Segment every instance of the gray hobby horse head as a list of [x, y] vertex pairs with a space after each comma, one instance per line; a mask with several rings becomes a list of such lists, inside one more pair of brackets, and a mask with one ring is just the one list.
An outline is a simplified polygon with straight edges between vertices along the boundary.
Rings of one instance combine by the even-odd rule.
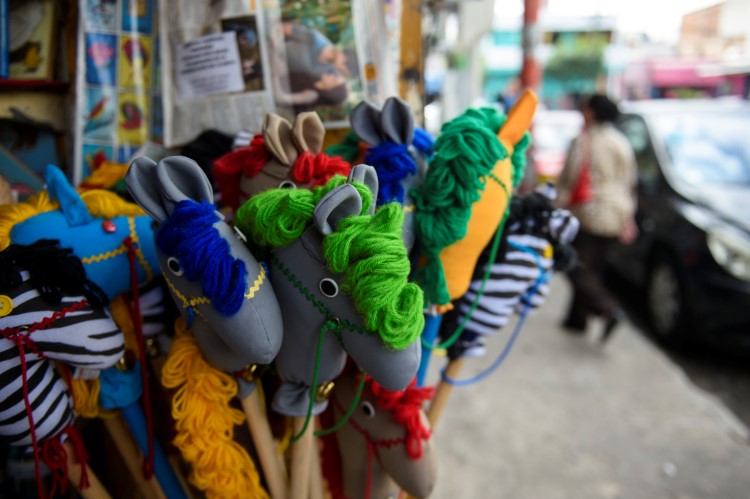
[[426, 158], [431, 152], [433, 141], [426, 132], [415, 128], [411, 110], [403, 100], [393, 97], [386, 100], [381, 111], [365, 100], [357, 105], [351, 112], [350, 119], [353, 131], [368, 147], [363, 160], [375, 168], [380, 182], [380, 191], [378, 197], [378, 205], [393, 201], [403, 203], [405, 212], [404, 239], [408, 249], [414, 243], [413, 220], [414, 201], [409, 193], [411, 189], [421, 185], [427, 166]]
[[[326, 185], [312, 190], [272, 190], [252, 198], [237, 211], [237, 225], [246, 235], [250, 243], [255, 243], [271, 251], [271, 279], [284, 314], [284, 341], [276, 361], [278, 372], [285, 383], [276, 394], [273, 407], [282, 414], [301, 417], [308, 414], [311, 389], [337, 377], [342, 371], [348, 353], [359, 366], [381, 384], [393, 390], [404, 389], [415, 375], [420, 359], [419, 335], [423, 327], [422, 292], [416, 284], [407, 282], [410, 269], [407, 253], [401, 238], [403, 216], [400, 205], [394, 203], [385, 206], [375, 213], [373, 199], [377, 189], [377, 178], [371, 166], [359, 165], [352, 169], [349, 178], [335, 177]], [[317, 414], [326, 408], [327, 402], [320, 399], [311, 412]]]
[[155, 236], [159, 263], [172, 295], [209, 362], [216, 367], [231, 372], [240, 370], [250, 364], [268, 364], [274, 359], [281, 345], [283, 330], [280, 309], [265, 268], [253, 256], [240, 238], [240, 234], [224, 222], [223, 216], [214, 209], [212, 187], [199, 166], [192, 159], [176, 156], [163, 159], [158, 164], [147, 158], [137, 158], [128, 171], [125, 181], [133, 198], [158, 224]]

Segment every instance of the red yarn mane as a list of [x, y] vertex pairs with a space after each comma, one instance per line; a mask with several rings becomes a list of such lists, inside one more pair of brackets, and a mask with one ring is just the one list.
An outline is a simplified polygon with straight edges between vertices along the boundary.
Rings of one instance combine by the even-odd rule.
[[314, 155], [308, 151], [303, 151], [295, 162], [293, 167], [292, 174], [293, 179], [300, 183], [307, 184], [312, 183], [314, 187], [327, 183], [330, 178], [337, 174], [347, 176], [351, 169], [351, 165], [342, 158], [337, 156], [329, 156], [323, 152], [318, 153]]
[[259, 173], [268, 160], [270, 154], [266, 148], [264, 139], [261, 134], [256, 134], [248, 146], [239, 148], [224, 155], [214, 161], [214, 177], [221, 193], [222, 202], [235, 210], [239, 207], [240, 197], [240, 180], [242, 176], [253, 177]]

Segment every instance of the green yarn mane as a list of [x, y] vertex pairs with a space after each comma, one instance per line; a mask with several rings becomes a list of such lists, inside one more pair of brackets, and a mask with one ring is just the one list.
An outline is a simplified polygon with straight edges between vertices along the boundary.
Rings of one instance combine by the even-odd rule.
[[[418, 274], [428, 302], [435, 304], [444, 304], [450, 302], [442, 264], [439, 258], [440, 251], [466, 237], [468, 223], [472, 214], [472, 205], [481, 198], [488, 177], [497, 162], [508, 157], [508, 152], [496, 135], [507, 118], [493, 108], [468, 109], [462, 116], [444, 124], [434, 147], [435, 152], [422, 185], [411, 192], [416, 204], [415, 228], [421, 251], [427, 262]], [[515, 147], [511, 157], [513, 186], [517, 186], [522, 179], [525, 166], [525, 153], [530, 141], [528, 131]]]
[[[402, 240], [403, 210], [399, 203], [391, 203], [378, 210], [375, 215], [361, 215], [348, 217], [340, 222], [335, 232], [323, 238], [323, 254], [331, 272], [343, 273], [342, 289], [352, 298], [356, 308], [364, 320], [364, 329], [378, 333], [385, 344], [395, 350], [403, 349], [416, 340], [423, 328], [424, 320], [422, 312], [423, 294], [418, 285], [407, 282], [410, 266], [407, 252]], [[278, 189], [270, 190], [250, 198], [237, 212], [236, 225], [259, 249], [268, 251], [295, 242], [312, 222], [315, 206], [331, 190], [346, 182], [345, 177], [333, 177], [326, 185], [311, 190], [291, 189]], [[367, 186], [354, 182], [354, 186], [363, 198], [363, 214], [374, 200]]]
[[[303, 189], [272, 189], [252, 197], [239, 208], [236, 215], [235, 224], [248, 238], [248, 245], [253, 250], [263, 252], [290, 244], [301, 236], [304, 231], [313, 221], [314, 210], [319, 201], [333, 189], [346, 183], [346, 177], [335, 175], [324, 185], [309, 190]], [[373, 201], [372, 193], [365, 185], [355, 182], [354, 187], [358, 190], [363, 202], [363, 213], [367, 210]]]

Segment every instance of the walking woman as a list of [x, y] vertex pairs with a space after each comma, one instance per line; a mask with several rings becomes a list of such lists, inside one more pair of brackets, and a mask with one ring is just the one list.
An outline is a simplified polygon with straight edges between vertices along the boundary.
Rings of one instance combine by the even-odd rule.
[[589, 316], [600, 316], [605, 324], [599, 339], [606, 341], [618, 323], [626, 318], [617, 301], [604, 284], [604, 276], [606, 256], [611, 246], [617, 243], [630, 244], [638, 237], [638, 231], [634, 218], [636, 207], [636, 168], [633, 150], [624, 135], [615, 128], [614, 124], [619, 114], [618, 106], [605, 95], [597, 94], [586, 99], [581, 109], [584, 119], [584, 130], [572, 143], [557, 185], [559, 203], [570, 209], [580, 222], [580, 231], [574, 242], [581, 264], [568, 274], [573, 287], [573, 297], [563, 326], [571, 332], [583, 333], [586, 327]]

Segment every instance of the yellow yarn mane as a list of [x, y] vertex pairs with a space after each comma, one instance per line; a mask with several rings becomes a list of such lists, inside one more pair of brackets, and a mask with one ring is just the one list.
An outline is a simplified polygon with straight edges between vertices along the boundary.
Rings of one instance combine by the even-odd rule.
[[[13, 227], [37, 215], [59, 209], [59, 203], [50, 199], [47, 191], [42, 191], [23, 202], [10, 205], [0, 205], [0, 251], [6, 249], [10, 244], [10, 233]], [[144, 215], [143, 210], [135, 204], [127, 202], [113, 192], [102, 190], [90, 190], [80, 195], [92, 216], [103, 218], [114, 218], [118, 216], [131, 216]]]
[[233, 440], [233, 426], [245, 422], [245, 415], [240, 411], [229, 406], [230, 400], [237, 394], [237, 383], [229, 375], [214, 368], [203, 359], [199, 346], [188, 330], [184, 320], [180, 318], [175, 322], [175, 339], [162, 372], [162, 384], [167, 388], [176, 390], [172, 403], [172, 415], [176, 423], [177, 434], [174, 443], [191, 467], [190, 482], [199, 489], [206, 492], [207, 498], [268, 498], [267, 492], [263, 489], [254, 463], [245, 449]]

